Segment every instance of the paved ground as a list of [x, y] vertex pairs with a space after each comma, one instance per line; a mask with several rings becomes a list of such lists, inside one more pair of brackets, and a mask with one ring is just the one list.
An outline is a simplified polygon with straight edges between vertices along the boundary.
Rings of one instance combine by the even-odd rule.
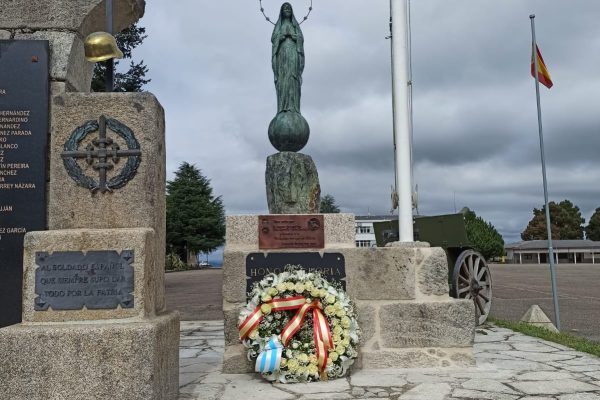
[[204, 269], [202, 270], [196, 270], [167, 273], [165, 277], [166, 305], [168, 309], [180, 311], [181, 320], [223, 320], [222, 307], [222, 269]]
[[[498, 328], [483, 327], [477, 331], [475, 348], [476, 367], [460, 369], [363, 370], [353, 373], [350, 377], [325, 383], [305, 384], [273, 385], [264, 381], [258, 374], [226, 375], [221, 373], [222, 358], [224, 342], [221, 308], [222, 270], [200, 270], [166, 274], [167, 305], [182, 312], [180, 359], [180, 399], [225, 400], [287, 400], [346, 399], [377, 398], [399, 400], [490, 399], [505, 400], [600, 400], [600, 359], [559, 345]], [[551, 315], [551, 300], [547, 266], [492, 266], [494, 285], [493, 313], [501, 318], [518, 319], [531, 304], [539, 304]], [[600, 299], [595, 288], [600, 280], [600, 266], [559, 266], [558, 280], [561, 297], [561, 317], [565, 330], [578, 329], [579, 333], [600, 340]]]
[[[600, 264], [593, 265], [589, 264], [558, 264], [557, 269], [557, 283], [559, 295], [559, 305], [562, 331], [580, 335], [600, 342]], [[491, 314], [500, 318], [518, 321], [532, 304], [538, 304], [550, 318], [554, 321], [554, 312], [552, 301], [549, 266], [545, 265], [491, 265], [493, 288], [493, 297]]]
[[182, 322], [180, 356], [180, 399], [225, 400], [286, 400], [349, 399], [376, 398], [396, 400], [494, 399], [499, 400], [600, 400], [600, 358], [573, 351], [562, 346], [500, 328], [488, 327], [478, 330], [475, 347], [476, 366], [462, 369], [440, 369], [364, 370], [356, 371], [346, 378], [325, 382], [306, 384], [269, 384], [257, 374], [227, 375], [220, 373], [224, 342], [222, 321], [202, 321], [198, 322]]

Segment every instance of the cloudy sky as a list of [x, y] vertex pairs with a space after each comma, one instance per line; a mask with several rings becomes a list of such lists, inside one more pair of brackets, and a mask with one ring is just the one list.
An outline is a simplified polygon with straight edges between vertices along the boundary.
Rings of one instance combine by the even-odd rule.
[[[419, 189], [419, 212], [424, 215], [451, 213], [466, 205], [496, 226], [507, 242], [516, 241], [532, 215], [532, 208], [542, 206], [543, 198], [534, 80], [529, 76], [531, 35], [529, 15], [535, 12], [538, 42], [555, 84], [551, 91], [541, 86], [550, 200], [569, 199], [579, 206], [587, 222], [600, 201], [600, 81], [598, 70], [600, 63], [600, 2], [591, 0], [412, 0], [412, 33], [414, 97], [414, 177]], [[146, 61], [152, 80], [147, 89], [156, 95], [165, 108], [167, 123], [167, 166], [170, 178], [183, 160], [195, 164], [211, 180], [215, 193], [222, 196], [228, 214], [267, 213], [264, 174], [266, 157], [276, 151], [268, 141], [267, 128], [277, 109], [270, 60], [272, 27], [260, 14], [258, 0], [149, 0], [141, 25], [147, 27], [148, 39], [133, 55]], [[390, 213], [390, 189], [394, 179], [392, 136], [390, 45], [388, 39], [389, 0], [313, 0], [314, 11], [302, 26], [305, 39], [306, 65], [302, 90], [302, 112], [311, 126], [311, 138], [302, 152], [311, 155], [317, 165], [323, 194], [332, 194], [343, 211], [359, 215]], [[262, 0], [267, 14], [276, 19], [282, 1]], [[297, 18], [306, 14], [311, 0], [291, 0]]]

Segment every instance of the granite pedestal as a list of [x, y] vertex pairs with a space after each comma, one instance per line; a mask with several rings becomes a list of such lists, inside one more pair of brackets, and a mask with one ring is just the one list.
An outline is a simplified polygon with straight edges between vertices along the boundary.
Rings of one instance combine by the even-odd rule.
[[[472, 301], [452, 299], [448, 293], [448, 268], [445, 253], [441, 248], [432, 248], [426, 243], [419, 242], [404, 244], [398, 243], [391, 247], [379, 248], [356, 248], [354, 236], [355, 228], [353, 214], [324, 214], [325, 249], [289, 249], [269, 250], [264, 253], [280, 252], [311, 251], [323, 253], [342, 253], [345, 259], [346, 283], [347, 291], [357, 306], [358, 319], [362, 333], [361, 345], [355, 368], [390, 368], [464, 366], [473, 364], [472, 348], [475, 330], [475, 311]], [[223, 303], [225, 340], [224, 373], [243, 373], [252, 371], [253, 367], [246, 357], [246, 350], [239, 340], [237, 325], [239, 313], [246, 303], [246, 258], [250, 253], [259, 252], [258, 245], [258, 217], [250, 215], [228, 217], [226, 244], [224, 255]]]
[[[50, 145], [50, 174], [48, 186], [48, 231], [28, 232], [24, 237], [23, 322], [0, 330], [0, 399], [69, 400], [108, 398], [135, 400], [175, 400], [178, 394], [179, 338], [179, 315], [165, 310], [164, 290], [165, 236], [165, 181], [164, 112], [156, 98], [148, 93], [110, 94], [67, 93], [53, 97], [52, 130]], [[109, 190], [82, 185], [76, 180], [64, 161], [65, 144], [82, 125], [99, 120], [101, 114], [127, 127], [129, 135], [137, 140], [139, 164], [126, 182]], [[97, 159], [89, 166], [84, 158], [78, 165], [87, 182], [100, 182]], [[128, 154], [116, 162], [113, 156], [104, 160], [113, 166], [106, 174], [106, 182], [110, 182], [131, 159]], [[97, 129], [78, 142], [79, 147], [95, 150], [100, 157]], [[125, 143], [119, 133], [107, 128], [105, 136], [122, 149], [128, 149], [132, 141]]]

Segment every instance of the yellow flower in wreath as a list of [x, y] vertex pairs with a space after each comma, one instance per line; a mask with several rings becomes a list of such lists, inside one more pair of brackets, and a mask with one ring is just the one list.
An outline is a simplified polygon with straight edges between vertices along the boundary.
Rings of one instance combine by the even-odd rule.
[[341, 324], [343, 328], [349, 328], [350, 326], [350, 319], [346, 316], [345, 316], [341, 318]]
[[273, 299], [272, 298], [269, 294], [263, 294], [261, 297], [262, 302], [267, 302]]
[[278, 292], [282, 293], [282, 292], [286, 291], [287, 288], [286, 287], [285, 283], [279, 283], [277, 286], [277, 288]]
[[308, 371], [307, 368], [308, 367], [300, 366], [299, 366], [297, 370], [297, 373], [300, 375], [306, 375]]
[[307, 354], [305, 353], [301, 353], [298, 357], [298, 361], [303, 364], [307, 364], [309, 362], [309, 358]]
[[334, 304], [336, 300], [335, 296], [330, 294], [326, 296], [326, 302], [330, 304]]
[[289, 281], [285, 283], [286, 289], [289, 291], [293, 291], [295, 286], [295, 284], [293, 282]]
[[332, 362], [338, 361], [337, 360], [339, 356], [337, 353], [338, 352], [333, 351], [335, 352], [330, 352], [328, 356], [331, 361], [332, 359]]
[[261, 307], [261, 312], [266, 315], [270, 313], [272, 309], [272, 305], [270, 304], [262, 304]]
[[330, 306], [325, 307], [325, 314], [328, 316], [334, 315], [335, 314], [335, 310], [333, 306], [329, 305]]
[[298, 360], [294, 359], [290, 359], [287, 363], [287, 367], [290, 372], [294, 372], [298, 369], [299, 365]]

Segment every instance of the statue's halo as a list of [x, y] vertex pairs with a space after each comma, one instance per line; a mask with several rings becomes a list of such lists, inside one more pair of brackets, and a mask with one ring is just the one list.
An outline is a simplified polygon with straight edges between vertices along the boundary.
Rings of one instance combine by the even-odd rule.
[[[310, 3], [307, 14], [300, 20], [299, 21], [299, 25], [300, 25], [307, 20], [309, 16], [313, 9], [313, 0], [308, 0]], [[267, 21], [274, 25], [275, 25], [275, 23], [271, 18], [266, 15], [262, 3], [263, 0], [259, 0], [260, 10], [263, 15]]]

